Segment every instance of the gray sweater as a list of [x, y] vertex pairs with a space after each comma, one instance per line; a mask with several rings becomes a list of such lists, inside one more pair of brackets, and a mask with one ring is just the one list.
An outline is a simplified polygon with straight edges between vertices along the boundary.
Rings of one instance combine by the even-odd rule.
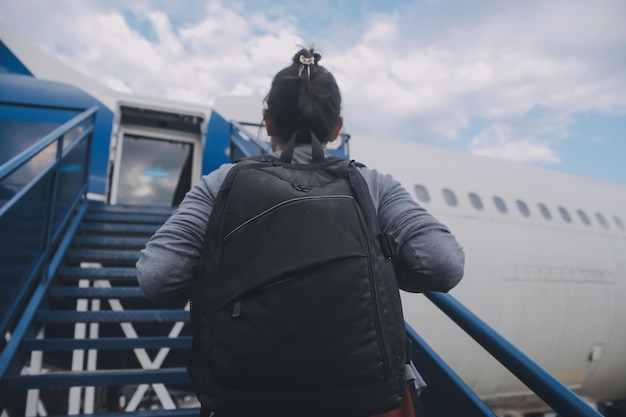
[[[447, 291], [454, 287], [463, 276], [464, 258], [463, 250], [447, 227], [439, 222], [416, 202], [398, 181], [373, 169], [360, 168], [376, 208], [381, 229], [393, 238], [399, 258], [398, 279], [401, 289], [412, 292], [433, 291]], [[201, 179], [187, 194], [178, 208], [161, 228], [152, 236], [136, 265], [139, 284], [145, 295], [152, 300], [189, 299], [193, 266], [200, 263], [204, 236], [215, 199], [222, 183], [232, 164], [226, 164]], [[311, 151], [309, 147], [298, 147], [294, 153], [294, 163], [307, 163], [311, 161]]]

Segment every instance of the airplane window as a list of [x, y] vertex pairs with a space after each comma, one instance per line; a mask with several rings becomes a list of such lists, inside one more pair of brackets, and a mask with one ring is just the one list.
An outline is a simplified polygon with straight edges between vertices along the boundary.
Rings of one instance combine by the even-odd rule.
[[547, 220], [551, 220], [551, 214], [548, 208], [543, 204], [539, 203], [538, 205], [540, 212], [545, 219]]
[[430, 197], [428, 191], [424, 186], [420, 185], [415, 185], [414, 188], [417, 198], [422, 202], [428, 202], [430, 201]]
[[500, 197], [496, 196], [494, 196], [493, 199], [497, 209], [498, 209], [498, 211], [504, 214], [508, 213], [507, 212], [507, 208], [505, 202]]
[[624, 225], [624, 224], [621, 219], [617, 216], [613, 216], [613, 218], [618, 227], [623, 231], [626, 230], [626, 228]]
[[530, 216], [530, 212], [527, 206], [523, 201], [519, 200], [516, 201], [518, 208], [523, 216], [528, 217]]
[[471, 192], [470, 194], [469, 192], [469, 198], [471, 203], [474, 208], [478, 210], [482, 210], [483, 208], [483, 204], [480, 197], [475, 193]]
[[584, 211], [580, 210], [577, 210], [578, 214], [581, 220], [584, 224], [589, 225], [591, 224], [590, 220]]
[[600, 213], [596, 213], [596, 217], [600, 224], [605, 228], [609, 228], [609, 225], [607, 221], [604, 216]]
[[445, 201], [451, 206], [457, 206], [458, 203], [455, 195], [451, 190], [447, 189], [443, 189], [443, 193]]
[[566, 223], [571, 223], [572, 220], [569, 214], [566, 209], [562, 207], [558, 207], [558, 210], [561, 215], [561, 216]]

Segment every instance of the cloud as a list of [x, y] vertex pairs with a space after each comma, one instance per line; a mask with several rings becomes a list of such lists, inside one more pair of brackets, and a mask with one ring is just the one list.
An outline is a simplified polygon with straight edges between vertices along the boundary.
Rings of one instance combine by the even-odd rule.
[[618, 70], [616, 54], [626, 46], [626, 11], [622, 2], [604, 1], [598, 4], [578, 1], [558, 2], [532, 2], [528, 5], [505, 9], [494, 7], [492, 11], [486, 7], [491, 2], [479, 2], [477, 10], [447, 21], [448, 26], [438, 28], [436, 37], [419, 27], [428, 23], [423, 17], [408, 15], [379, 16], [355, 47], [346, 51], [338, 70], [355, 124], [380, 133], [397, 131], [412, 132], [414, 136], [433, 137], [439, 140], [457, 140], [462, 138], [469, 120], [479, 118], [503, 122], [512, 118], [523, 119], [532, 108], [541, 107], [557, 121], [565, 115], [593, 111], [626, 112], [626, 96], [620, 93], [619, 85], [626, 83], [626, 75]]
[[[15, 27], [33, 27], [33, 32], [21, 31], [27, 38], [93, 78], [103, 80], [107, 85], [124, 92], [209, 104], [218, 96], [236, 93], [260, 93], [268, 90], [272, 74], [290, 62], [290, 57], [302, 41], [290, 20], [269, 20], [262, 13], [243, 17], [240, 7], [228, 5], [220, 1], [195, 2], [197, 17], [179, 22], [170, 10], [178, 6], [169, 3], [151, 2], [153, 7], [147, 8], [145, 2], [136, 2], [122, 6], [119, 1], [116, 8], [103, 3], [83, 2], [76, 8], [73, 1], [60, 0], [53, 5], [43, 1], [30, 0], [11, 6], [11, 18], [6, 21]], [[35, 7], [41, 12], [35, 15], [27, 11]]]
[[[279, 2], [258, 2], [192, 1], [183, 3], [163, 1], [135, 2], [90, 2], [26, 0], [18, 2], [2, 1], [6, 22], [30, 39], [86, 73], [121, 91], [208, 104], [217, 96], [235, 94], [265, 94], [276, 71], [288, 64], [296, 45], [313, 40], [325, 55], [322, 63], [336, 75], [343, 94], [346, 125], [352, 133], [396, 137], [435, 143], [455, 142], [456, 147], [466, 147], [474, 152], [546, 163], [558, 163], [554, 144], [571, 136], [572, 120], [579, 114], [591, 112], [626, 114], [626, 95], [622, 94], [626, 62], [626, 3], [620, 0], [529, 1], [516, 3], [481, 0], [472, 3], [426, 2], [398, 2], [382, 8], [366, 1], [356, 12], [352, 6], [335, 8], [332, 16], [311, 15], [310, 9]], [[486, 121], [487, 129], [477, 132], [473, 127], [476, 120]], [[541, 109], [541, 118], [533, 116], [534, 109]], [[327, 1], [321, 11], [330, 9]]]
[[555, 151], [548, 146], [528, 138], [516, 138], [514, 132], [510, 127], [496, 124], [490, 127], [474, 137], [471, 141], [470, 146], [470, 150], [473, 154], [526, 163], [555, 164], [561, 163], [561, 159], [556, 155]]

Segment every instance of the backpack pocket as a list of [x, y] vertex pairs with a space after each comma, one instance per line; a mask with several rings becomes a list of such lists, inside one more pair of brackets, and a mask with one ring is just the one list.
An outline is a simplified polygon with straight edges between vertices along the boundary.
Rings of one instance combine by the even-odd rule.
[[212, 357], [214, 376], [220, 385], [243, 390], [249, 389], [258, 392], [298, 392], [320, 388], [320, 381], [327, 381], [323, 389], [333, 390], [375, 383], [385, 378], [385, 360], [379, 341], [370, 276], [371, 272], [367, 243], [363, 241], [362, 230], [354, 199], [349, 196], [314, 197], [295, 199], [254, 216], [232, 232], [224, 239]]
[[[229, 303], [217, 312], [217, 323], [214, 348], [214, 369], [221, 385], [243, 390], [253, 390], [257, 392], [298, 392], [320, 389], [320, 381], [326, 381], [323, 389], [334, 390], [372, 384], [384, 378], [383, 357], [379, 347], [369, 286], [367, 258], [361, 257], [350, 257], [295, 273], [290, 277], [245, 294]], [[374, 374], [371, 368], [378, 368]]]

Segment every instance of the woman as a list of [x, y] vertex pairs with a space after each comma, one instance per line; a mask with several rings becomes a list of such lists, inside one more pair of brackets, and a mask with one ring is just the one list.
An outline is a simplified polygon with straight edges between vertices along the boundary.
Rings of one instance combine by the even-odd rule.
[[[463, 274], [464, 257], [463, 250], [448, 229], [417, 204], [399, 182], [372, 169], [364, 167], [358, 169], [365, 180], [375, 207], [381, 231], [391, 236], [397, 258], [396, 265], [398, 283], [401, 289], [411, 292], [434, 291], [448, 291], [459, 282]], [[312, 159], [311, 134], [297, 134], [302, 131], [313, 133], [324, 147], [338, 137], [343, 125], [341, 114], [341, 95], [333, 75], [318, 63], [322, 57], [313, 50], [302, 49], [292, 58], [292, 64], [277, 73], [265, 101], [263, 116], [273, 150], [277, 156], [295, 134], [296, 144], [292, 163], [310, 163]], [[201, 263], [204, 236], [216, 196], [225, 177], [233, 165], [227, 164], [203, 178], [187, 195], [177, 210], [152, 238], [143, 251], [137, 265], [137, 274], [140, 286], [147, 297], [154, 300], [178, 298], [189, 299], [194, 266]]]

